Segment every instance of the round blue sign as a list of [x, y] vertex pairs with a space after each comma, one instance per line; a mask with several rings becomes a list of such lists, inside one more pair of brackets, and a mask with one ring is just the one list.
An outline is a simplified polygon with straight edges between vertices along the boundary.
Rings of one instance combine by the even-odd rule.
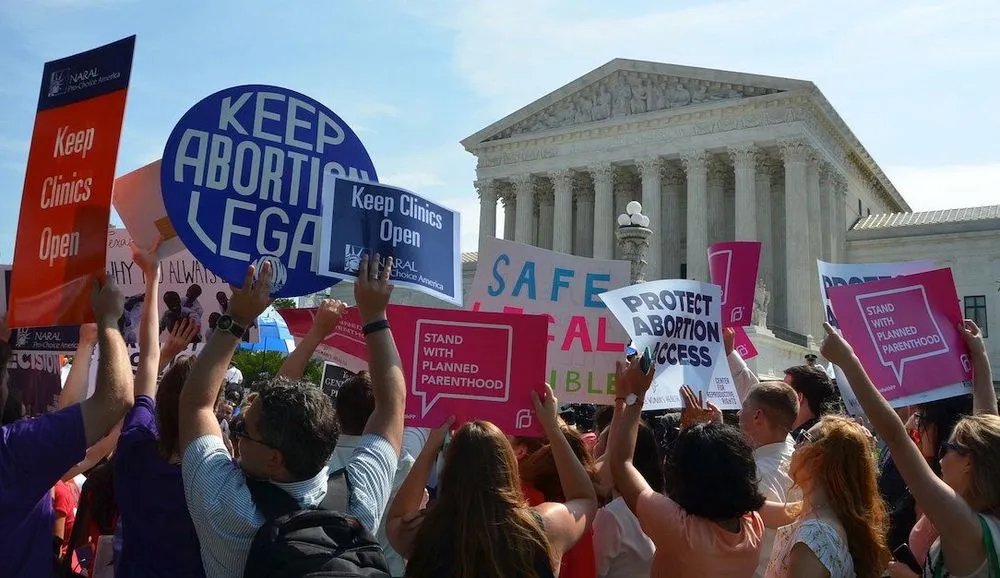
[[241, 286], [248, 264], [270, 261], [275, 273], [273, 297], [292, 297], [318, 292], [334, 284], [336, 280], [319, 274], [322, 237], [322, 186], [325, 173], [377, 182], [376, 170], [361, 140], [341, 118], [314, 99], [288, 89], [263, 85], [244, 85], [221, 90], [199, 101], [180, 119], [167, 140], [161, 167], [161, 191], [169, 221], [189, 251], [205, 266], [231, 284]]

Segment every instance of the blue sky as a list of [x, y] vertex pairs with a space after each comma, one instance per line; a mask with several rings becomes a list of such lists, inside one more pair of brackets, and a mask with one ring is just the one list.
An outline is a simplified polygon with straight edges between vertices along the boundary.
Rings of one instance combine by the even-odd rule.
[[995, 136], [1000, 130], [1000, 3], [993, 0], [842, 0], [832, 3], [792, 0], [669, 1], [523, 0], [486, 1], [470, 0], [3, 0], [0, 4], [0, 201], [6, 210], [0, 212], [0, 263], [10, 263], [28, 148], [43, 63], [132, 34], [139, 35], [117, 171], [120, 175], [160, 157], [165, 140], [177, 119], [194, 103], [220, 88], [247, 83], [275, 84], [303, 92], [326, 104], [354, 128], [365, 143], [382, 181], [416, 190], [463, 212], [463, 250], [475, 250], [479, 206], [473, 186], [475, 159], [461, 148], [459, 140], [617, 56], [814, 80], [915, 210], [1000, 203], [1000, 157]]

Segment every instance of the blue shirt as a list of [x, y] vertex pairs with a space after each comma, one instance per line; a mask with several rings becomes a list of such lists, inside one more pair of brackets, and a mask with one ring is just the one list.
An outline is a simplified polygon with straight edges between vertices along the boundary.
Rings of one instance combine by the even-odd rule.
[[[182, 472], [187, 505], [199, 539], [206, 576], [210, 578], [242, 577], [254, 535], [266, 521], [253, 504], [242, 468], [229, 454], [221, 437], [206, 434], [191, 442], [185, 450], [182, 462]], [[375, 534], [389, 499], [397, 466], [398, 456], [390, 443], [379, 435], [363, 436], [345, 469], [352, 488], [348, 513], [358, 519], [370, 533]], [[326, 495], [329, 469], [324, 467], [314, 478], [292, 483], [274, 483], [298, 500], [303, 508], [317, 507]]]

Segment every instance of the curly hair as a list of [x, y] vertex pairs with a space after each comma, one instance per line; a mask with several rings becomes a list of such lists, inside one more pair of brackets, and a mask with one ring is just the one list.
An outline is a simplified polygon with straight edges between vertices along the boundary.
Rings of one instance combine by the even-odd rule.
[[737, 518], [749, 512], [757, 511], [764, 505], [765, 499], [758, 489], [758, 479], [753, 451], [738, 428], [725, 424], [698, 424], [681, 432], [667, 459], [665, 478], [668, 495], [689, 514], [713, 520], [723, 520]]
[[268, 446], [282, 452], [287, 471], [300, 480], [311, 478], [319, 473], [327, 463], [336, 446], [339, 436], [339, 426], [331, 400], [314, 384], [302, 381], [294, 381], [283, 378], [276, 378], [269, 381], [261, 390], [258, 397], [260, 410], [259, 427], [261, 437]]

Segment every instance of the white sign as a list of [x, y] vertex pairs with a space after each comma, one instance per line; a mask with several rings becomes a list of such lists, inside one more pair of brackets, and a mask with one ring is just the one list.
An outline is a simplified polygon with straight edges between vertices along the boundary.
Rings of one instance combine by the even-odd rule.
[[603, 293], [601, 297], [632, 339], [634, 348], [641, 353], [646, 347], [650, 350], [655, 371], [654, 381], [646, 396], [644, 410], [678, 409], [683, 406], [680, 390], [685, 384], [722, 410], [739, 409], [741, 405], [729, 367], [722, 338], [721, 307], [722, 294], [719, 286], [688, 280], [658, 280]]

